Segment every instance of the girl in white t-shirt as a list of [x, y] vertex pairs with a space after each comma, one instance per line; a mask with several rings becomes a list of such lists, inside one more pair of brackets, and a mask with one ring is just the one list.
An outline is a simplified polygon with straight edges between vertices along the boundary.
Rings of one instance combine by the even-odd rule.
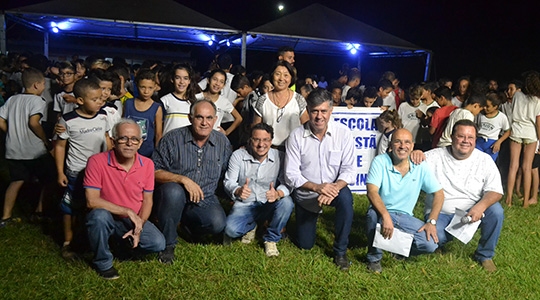
[[402, 122], [396, 110], [384, 110], [378, 118], [379, 130], [383, 133], [381, 136], [377, 145], [377, 155], [386, 153], [393, 133], [396, 130], [403, 127]]
[[497, 159], [501, 145], [510, 135], [510, 125], [505, 114], [499, 111], [499, 107], [504, 99], [502, 95], [492, 92], [487, 95], [486, 104], [483, 114], [479, 114], [477, 118], [478, 130], [478, 135], [476, 143], [476, 148], [490, 155], [495, 162]]
[[192, 83], [193, 75], [193, 70], [189, 64], [178, 64], [173, 67], [171, 80], [173, 84], [174, 88], [173, 92], [165, 95], [160, 99], [162, 103], [164, 111], [164, 124], [163, 135], [173, 129], [188, 126], [191, 124], [188, 117], [191, 104], [196, 101], [195, 92], [195, 88]]
[[[243, 120], [241, 116], [228, 99], [220, 94], [225, 85], [227, 77], [225, 72], [219, 68], [211, 72], [208, 78], [208, 83], [206, 88], [203, 93], [197, 94], [196, 96], [197, 100], [204, 99], [212, 100], [215, 104], [217, 109], [217, 119], [214, 125], [214, 129], [228, 135], [236, 129], [240, 125]], [[225, 113], [231, 114], [235, 120], [232, 123], [225, 131], [221, 126], [222, 119]]]
[[527, 207], [536, 199], [530, 199], [532, 164], [537, 142], [540, 135], [540, 74], [535, 71], [530, 71], [525, 77], [523, 92], [515, 92], [513, 99], [514, 102], [512, 116], [513, 122], [511, 126], [512, 130], [510, 137], [510, 164], [507, 183], [507, 189], [506, 204], [511, 207], [512, 201], [513, 191], [519, 166], [520, 155], [523, 151], [521, 167], [523, 175], [523, 194], [524, 198], [523, 207]]

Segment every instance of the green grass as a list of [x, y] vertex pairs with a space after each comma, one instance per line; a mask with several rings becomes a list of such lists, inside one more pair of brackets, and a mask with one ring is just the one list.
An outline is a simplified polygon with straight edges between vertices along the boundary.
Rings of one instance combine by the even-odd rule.
[[[23, 223], [0, 230], [0, 265], [2, 272], [0, 279], [0, 298], [5, 299], [252, 299], [499, 299], [538, 299], [540, 295], [540, 270], [538, 247], [540, 240], [540, 206], [533, 206], [525, 210], [518, 206], [506, 209], [506, 217], [495, 260], [498, 271], [492, 274], [486, 273], [472, 258], [478, 239], [478, 233], [468, 246], [456, 240], [447, 245], [445, 253], [420, 256], [398, 262], [385, 253], [382, 263], [384, 270], [382, 274], [372, 274], [367, 271], [364, 262], [366, 251], [363, 217], [367, 208], [366, 196], [355, 196], [355, 216], [348, 255], [354, 263], [348, 273], [341, 272], [331, 261], [332, 244], [333, 209], [326, 209], [320, 220], [316, 247], [309, 251], [298, 250], [288, 239], [277, 244], [281, 253], [278, 258], [266, 258], [258, 234], [258, 243], [245, 245], [235, 241], [232, 246], [189, 244], [180, 239], [176, 252], [177, 261], [171, 266], [161, 265], [152, 254], [141, 261], [114, 261], [122, 277], [115, 281], [103, 281], [90, 267], [88, 260], [67, 263], [60, 257], [58, 244], [48, 235], [44, 235], [38, 226]], [[288, 228], [294, 234], [294, 215]]]

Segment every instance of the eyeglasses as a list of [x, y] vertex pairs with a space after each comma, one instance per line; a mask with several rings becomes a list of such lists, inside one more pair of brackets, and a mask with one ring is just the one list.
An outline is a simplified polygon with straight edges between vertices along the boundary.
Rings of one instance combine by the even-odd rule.
[[62, 77], [70, 77], [74, 75], [76, 73], [67, 72], [65, 73], [59, 73], [59, 76]]
[[277, 123], [278, 123], [282, 120], [284, 113], [284, 108], [278, 108], [278, 110]]
[[271, 142], [273, 140], [270, 138], [266, 138], [262, 139], [258, 138], [251, 138], [251, 141], [255, 144], [261, 143], [261, 142], [266, 144]]
[[124, 136], [117, 138], [116, 141], [119, 144], [126, 144], [129, 140], [131, 143], [132, 144], [136, 145], [139, 144], [141, 142], [141, 138], [135, 137], [131, 137]]

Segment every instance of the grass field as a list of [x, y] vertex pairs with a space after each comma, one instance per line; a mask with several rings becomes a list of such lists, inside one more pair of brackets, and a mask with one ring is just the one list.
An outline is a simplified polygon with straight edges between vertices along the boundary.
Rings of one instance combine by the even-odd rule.
[[[368, 273], [364, 262], [366, 251], [363, 217], [368, 205], [366, 196], [355, 196], [355, 214], [348, 255], [353, 262], [349, 272], [342, 272], [332, 263], [333, 221], [333, 209], [325, 210], [319, 222], [317, 244], [311, 251], [300, 250], [288, 239], [277, 244], [282, 255], [276, 258], [266, 258], [258, 233], [258, 243], [247, 245], [235, 242], [229, 247], [213, 244], [189, 244], [180, 239], [176, 252], [177, 261], [171, 266], [161, 265], [152, 254], [141, 261], [115, 261], [114, 264], [121, 274], [120, 280], [110, 281], [102, 280], [89, 265], [90, 253], [82, 260], [70, 263], [65, 262], [60, 256], [58, 243], [49, 235], [44, 234], [41, 227], [26, 222], [0, 230], [0, 265], [2, 272], [0, 279], [1, 299], [257, 299], [504, 299], [540, 299], [539, 229], [540, 225], [540, 207], [534, 206], [525, 210], [518, 206], [506, 209], [506, 218], [494, 261], [499, 271], [487, 274], [472, 258], [478, 239], [478, 234], [467, 246], [456, 240], [447, 245], [445, 252], [411, 258], [405, 261], [398, 261], [385, 253], [382, 263], [384, 270], [382, 274]], [[294, 213], [287, 230], [294, 236]], [[420, 204], [415, 213], [421, 213]]]

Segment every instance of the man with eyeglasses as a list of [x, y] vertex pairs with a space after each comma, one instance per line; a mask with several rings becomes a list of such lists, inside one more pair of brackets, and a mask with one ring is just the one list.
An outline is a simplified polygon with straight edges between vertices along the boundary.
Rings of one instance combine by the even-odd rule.
[[276, 245], [282, 237], [282, 230], [287, 223], [293, 209], [293, 204], [289, 188], [284, 184], [283, 171], [284, 154], [276, 149], [271, 148], [272, 141], [274, 134], [273, 129], [270, 125], [263, 123], [257, 123], [251, 130], [250, 138], [246, 148], [237, 150], [232, 154], [224, 180], [224, 186], [226, 191], [235, 202], [227, 219], [224, 240], [224, 244], [230, 244], [230, 238], [237, 238], [242, 237], [242, 242], [247, 244], [252, 242], [255, 237], [258, 221], [270, 220], [269, 224], [263, 237], [265, 249], [265, 254], [269, 257], [278, 256], [279, 252]]
[[349, 128], [339, 123], [331, 121], [333, 96], [327, 90], [317, 89], [310, 93], [307, 100], [308, 122], [292, 131], [286, 143], [286, 182], [291, 188], [295, 188], [293, 195], [296, 205], [297, 239], [298, 246], [303, 249], [311, 249], [315, 244], [317, 220], [323, 206], [331, 206], [335, 208], [335, 238], [333, 247], [334, 255], [334, 262], [341, 270], [345, 271], [349, 270], [350, 262], [346, 255], [349, 235], [351, 229], [353, 214], [353, 199], [348, 184], [353, 183], [355, 179], [353, 139]]
[[165, 247], [165, 238], [155, 225], [148, 221], [153, 205], [154, 173], [154, 165], [151, 160], [136, 153], [142, 141], [140, 128], [132, 119], [121, 119], [113, 128], [114, 149], [91, 156], [88, 161], [84, 182], [87, 205], [91, 210], [87, 216], [87, 226], [90, 245], [94, 253], [93, 263], [99, 275], [105, 279], [115, 279], [119, 277], [117, 270], [113, 267], [113, 257], [108, 244], [109, 239], [112, 235], [119, 240], [123, 239], [130, 247], [143, 253], [162, 251]]
[[211, 100], [204, 99], [193, 103], [190, 108], [189, 118], [192, 125], [169, 131], [160, 141], [153, 154], [152, 158], [155, 164], [155, 179], [160, 185], [156, 190], [156, 209], [157, 225], [164, 234], [166, 241], [166, 249], [158, 255], [161, 262], [168, 264], [173, 263], [177, 234], [177, 227], [181, 220], [183, 226], [191, 235], [193, 239], [198, 239], [202, 236], [209, 234], [216, 235], [221, 233], [225, 227], [226, 215], [215, 193], [220, 179], [226, 170], [232, 150], [228, 138], [222, 133], [212, 129], [217, 118], [215, 105]]

